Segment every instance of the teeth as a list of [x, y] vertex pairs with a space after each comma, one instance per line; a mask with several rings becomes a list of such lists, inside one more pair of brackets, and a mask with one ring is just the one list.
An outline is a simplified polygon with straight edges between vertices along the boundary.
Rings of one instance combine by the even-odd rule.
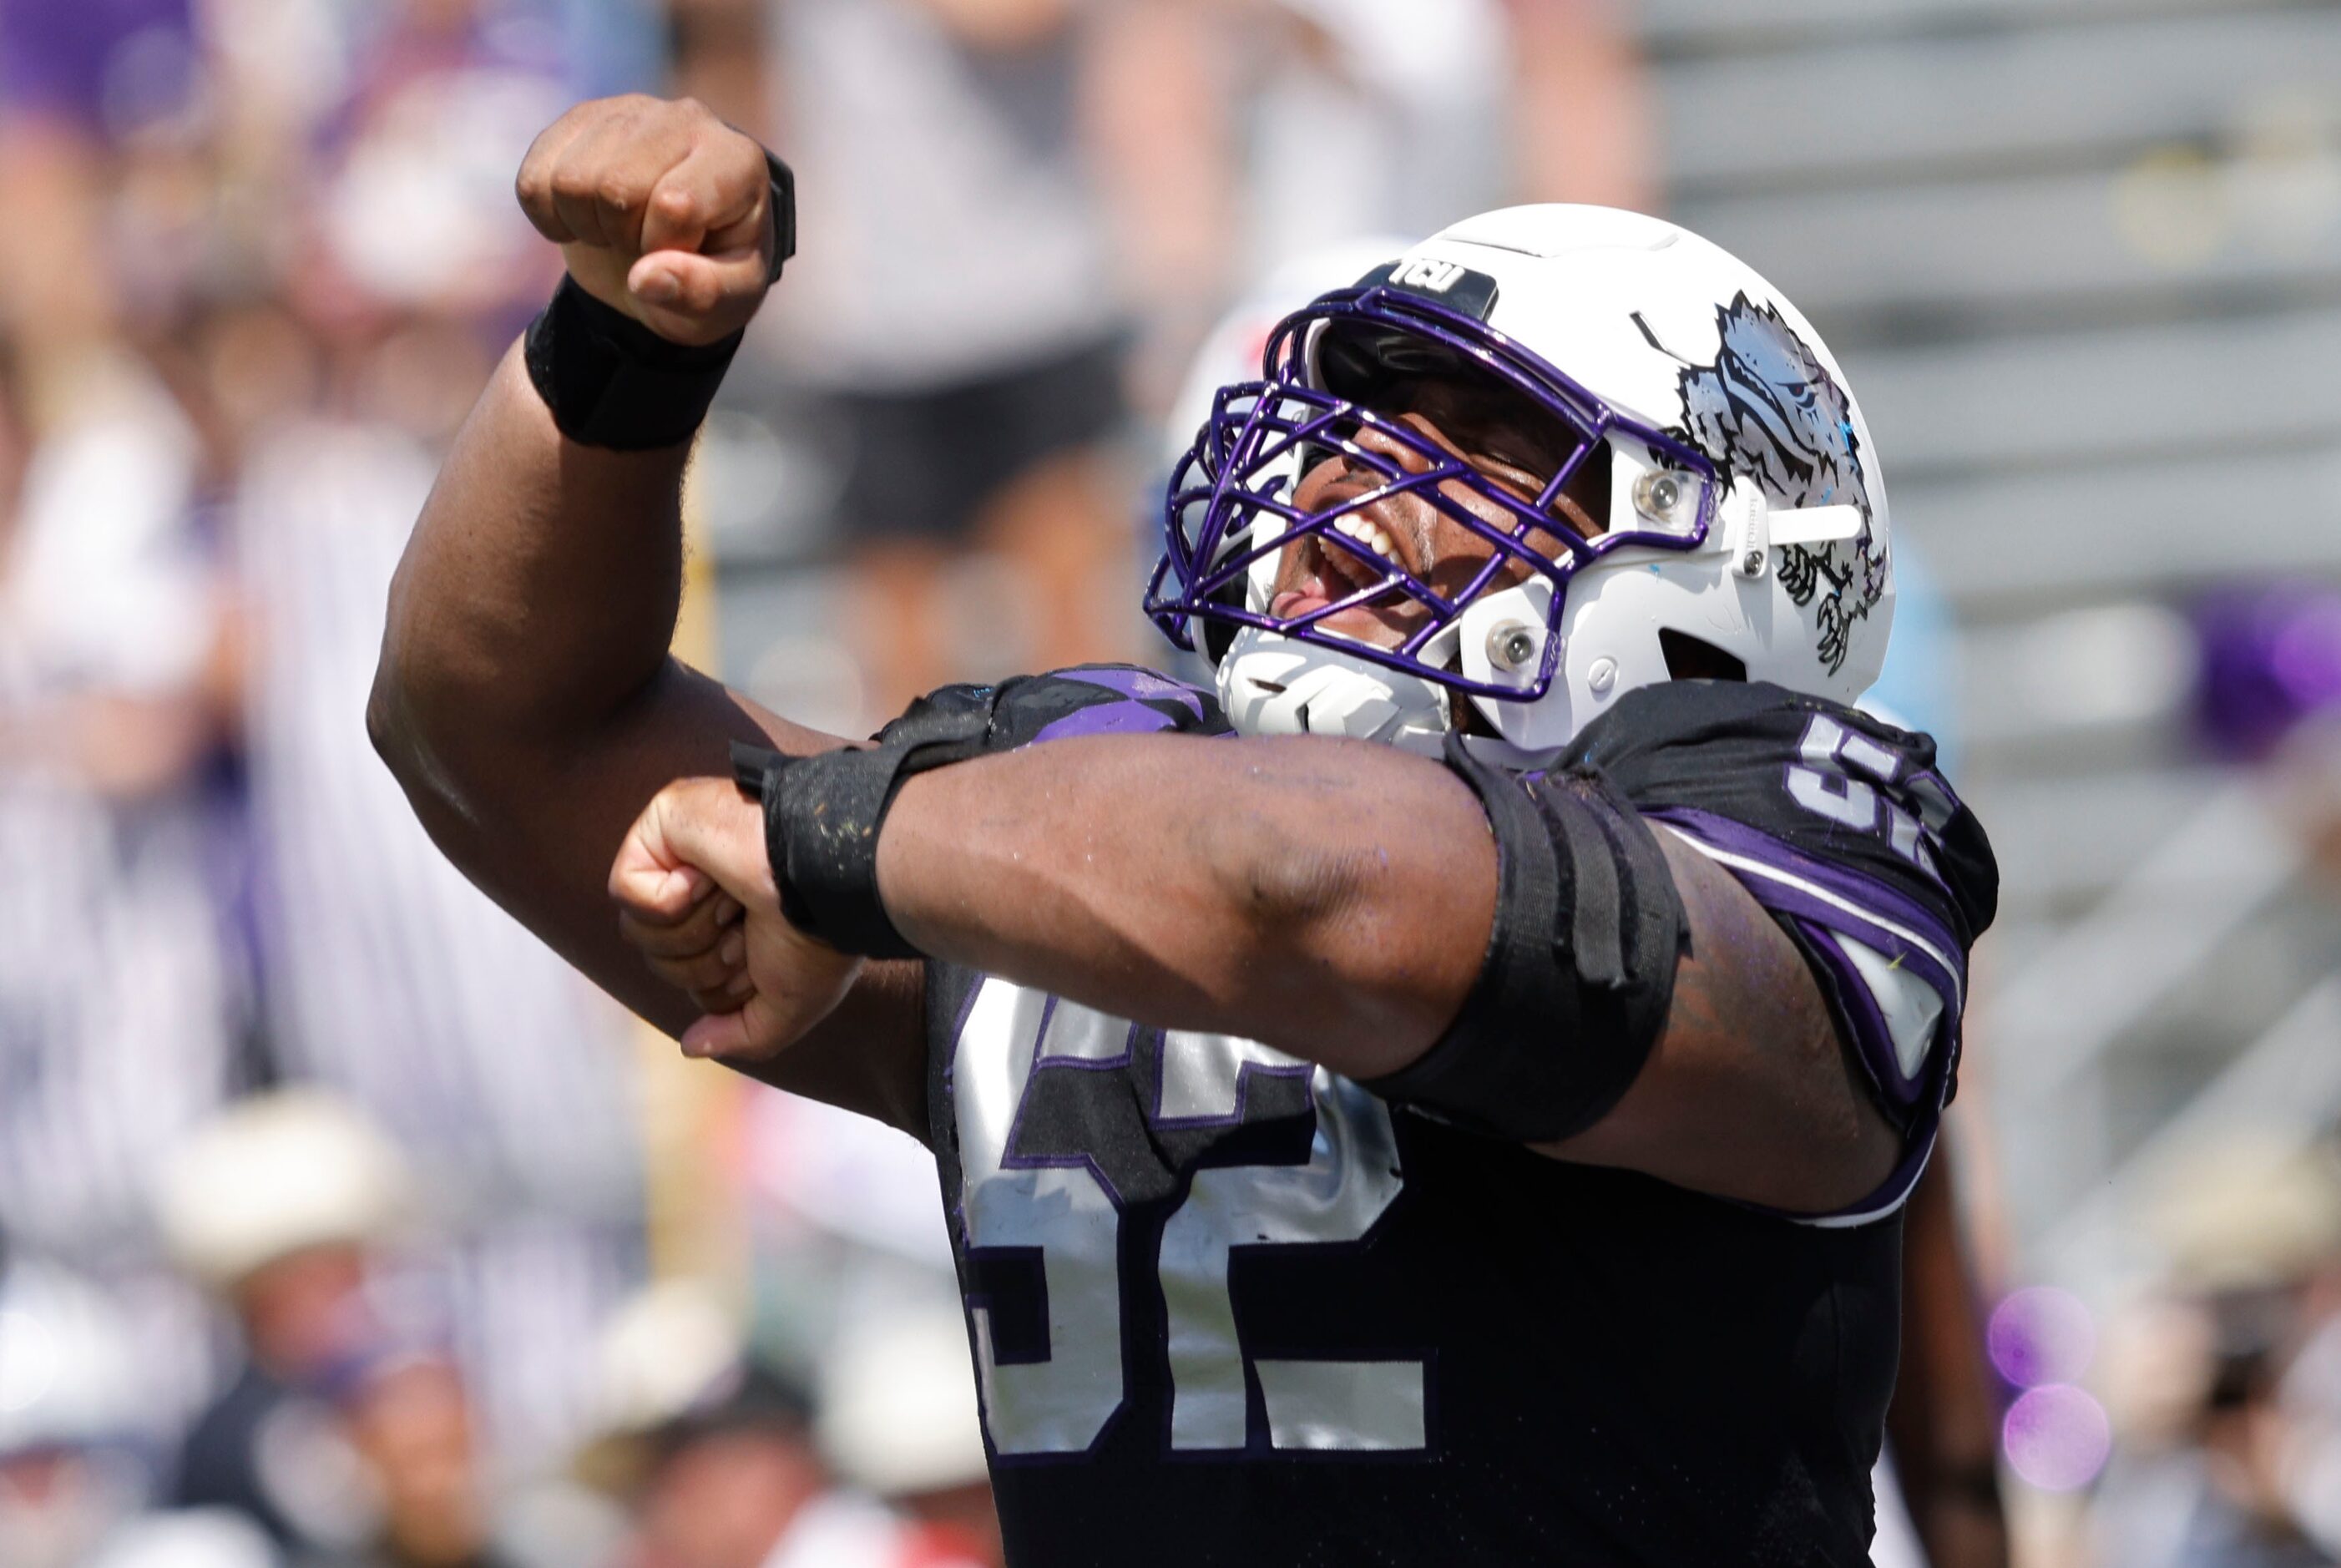
[[1393, 563], [1397, 561], [1394, 542], [1385, 530], [1370, 520], [1351, 512], [1336, 518], [1332, 525], [1335, 530], [1358, 542], [1386, 560]]

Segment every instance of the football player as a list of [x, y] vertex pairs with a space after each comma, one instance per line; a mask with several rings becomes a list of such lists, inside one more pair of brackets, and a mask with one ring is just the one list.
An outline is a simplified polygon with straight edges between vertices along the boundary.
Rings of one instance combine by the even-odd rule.
[[1669, 224], [1601, 208], [1520, 208], [1462, 223], [1296, 313], [1270, 337], [1260, 380], [1224, 390], [1170, 484], [1151, 612], [1216, 665], [1216, 693], [1104, 667], [935, 693], [862, 746], [797, 728], [671, 660], [681, 484], [692, 428], [792, 238], [782, 169], [698, 107], [629, 98], [574, 109], [531, 150], [521, 200], [568, 257], [569, 277], [458, 439], [402, 568], [371, 715], [375, 736], [448, 853], [587, 971], [699, 1053], [908, 1129], [938, 1156], [1010, 1559], [1020, 1563], [1862, 1563], [1897, 1339], [1898, 1208], [1926, 1159], [1955, 1070], [1968, 945], [1990, 920], [1997, 877], [1981, 831], [1934, 771], [1931, 744], [1849, 707], [1878, 668], [1892, 609], [1889, 514], [1863, 417], [1809, 325], [1742, 263]]

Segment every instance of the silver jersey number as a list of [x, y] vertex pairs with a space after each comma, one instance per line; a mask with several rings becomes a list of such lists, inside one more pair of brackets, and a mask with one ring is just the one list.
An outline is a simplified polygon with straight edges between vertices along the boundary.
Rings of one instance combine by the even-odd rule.
[[[1421, 1361], [1248, 1358], [1241, 1343], [1229, 1283], [1233, 1248], [1354, 1242], [1364, 1236], [1403, 1187], [1395, 1133], [1385, 1105], [1350, 1081], [1259, 1044], [1224, 1035], [1170, 1033], [1149, 1120], [1159, 1129], [1232, 1125], [1243, 1118], [1247, 1082], [1263, 1074], [1306, 1081], [1315, 1123], [1306, 1163], [1197, 1170], [1162, 1230], [1156, 1269], [1166, 1317], [1171, 1447], [1189, 1452], [1241, 1450], [1247, 1443], [1247, 1370], [1258, 1382], [1271, 1447], [1325, 1451], [1397, 1451], [1424, 1446], [1424, 1368]], [[1010, 1150], [1037, 1077], [1045, 1072], [1124, 1069], [1137, 1033], [1129, 1023], [995, 978], [983, 981], [959, 1036], [951, 1082], [961, 1159], [961, 1210], [968, 1248], [1038, 1251], [1046, 1300], [1046, 1358], [1003, 1363], [985, 1304], [971, 1306], [983, 1415], [994, 1449], [1004, 1455], [1080, 1452], [1094, 1443], [1127, 1397], [1119, 1256], [1121, 1213], [1116, 1193], [1094, 1160], [1084, 1156], [1013, 1157]]]

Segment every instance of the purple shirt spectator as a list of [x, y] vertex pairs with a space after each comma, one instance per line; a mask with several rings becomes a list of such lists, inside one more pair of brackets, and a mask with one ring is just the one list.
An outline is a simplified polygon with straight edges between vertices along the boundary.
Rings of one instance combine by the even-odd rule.
[[190, 0], [0, 0], [0, 110], [60, 118], [89, 131], [116, 135], [184, 107], [193, 89], [197, 67]]

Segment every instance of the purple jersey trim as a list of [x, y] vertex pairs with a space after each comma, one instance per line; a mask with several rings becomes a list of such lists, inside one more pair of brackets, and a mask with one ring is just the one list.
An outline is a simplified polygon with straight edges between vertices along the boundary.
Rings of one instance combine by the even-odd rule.
[[[1943, 997], [1948, 1015], [1956, 1015], [1963, 1004], [1962, 974], [1946, 966], [1937, 951], [1913, 941], [1899, 929], [1868, 920], [1834, 902], [1759, 874], [1746, 874], [1726, 865], [1766, 910], [1792, 918], [1803, 926], [1852, 938], [1883, 953], [1892, 964], [1917, 972]], [[1855, 974], [1847, 957], [1845, 974]]]
[[1844, 1209], [1820, 1214], [1797, 1213], [1775, 1210], [1766, 1210], [1791, 1222], [1818, 1228], [1848, 1228], [1888, 1217], [1904, 1205], [1926, 1168], [1939, 1134], [1940, 1110], [1927, 1110], [1906, 1136], [1903, 1155], [1889, 1176], [1870, 1196]]
[[[1727, 817], [1685, 805], [1644, 808], [1643, 815], [1680, 828], [1714, 847], [1764, 864], [1875, 912], [1880, 921], [1902, 926], [1944, 954], [1963, 963], [1967, 944], [1944, 924], [1941, 917], [1896, 889], [1872, 877], [1812, 858], [1778, 839]], [[1914, 865], [1913, 871], [1931, 877], [1933, 872]]]
[[1204, 698], [1197, 689], [1149, 671], [1128, 667], [1079, 667], [1059, 672], [1061, 678], [1076, 680], [1113, 691], [1136, 702], [1176, 701], [1185, 704], [1199, 720], [1205, 716]]
[[1137, 701], [1117, 701], [1082, 708], [1050, 723], [1034, 736], [1034, 744], [1104, 734], [1158, 733], [1176, 729], [1176, 720], [1156, 708]]
[[[1932, 1042], [1915, 1075], [1902, 1071], [1898, 1046], [1871, 990], [1843, 948], [1841, 934], [1799, 920], [1809, 939], [1808, 952], [1834, 971], [1838, 980], [1838, 997], [1858, 1040], [1883, 1043], [1875, 1053], [1866, 1044], [1861, 1055], [1880, 1090], [1904, 1113], [1918, 1101], [1928, 1077], [1927, 1068], [1935, 1054]], [[1954, 1016], [1948, 1009], [1955, 1001], [1931, 975], [1926, 977], [1946, 1004], [1945, 1020]], [[1944, 1031], [1939, 1021], [1935, 1031], [1938, 1037]]]
[[1180, 722], [1160, 704], [1182, 704], [1198, 722], [1207, 718], [1206, 697], [1195, 688], [1150, 671], [1124, 666], [1088, 666], [1058, 671], [1053, 678], [1079, 682], [1119, 694], [1123, 701], [1098, 704], [1074, 711], [1047, 724], [1032, 738], [1035, 743], [1111, 734], [1150, 734], [1180, 729]]
[[[1762, 868], [1751, 871], [1719, 861], [1765, 909], [1791, 920], [1806, 937], [1810, 960], [1830, 971], [1826, 977], [1860, 1060], [1889, 1112], [1905, 1124], [1903, 1154], [1886, 1181], [1865, 1199], [1826, 1213], [1796, 1213], [1748, 1204], [1803, 1224], [1848, 1226], [1887, 1216], [1901, 1205], [1923, 1172], [1939, 1128], [1940, 1112], [1957, 1058], [1964, 989], [1965, 949], [1937, 918], [1912, 901], [1868, 877], [1815, 861], [1769, 835], [1724, 817], [1689, 808], [1658, 808], [1645, 813], [1705, 846]], [[1864, 978], [1842, 946], [1841, 938], [1864, 943], [1920, 976], [1943, 1000], [1945, 1009], [1918, 1074], [1904, 1074], [1892, 1034]]]

